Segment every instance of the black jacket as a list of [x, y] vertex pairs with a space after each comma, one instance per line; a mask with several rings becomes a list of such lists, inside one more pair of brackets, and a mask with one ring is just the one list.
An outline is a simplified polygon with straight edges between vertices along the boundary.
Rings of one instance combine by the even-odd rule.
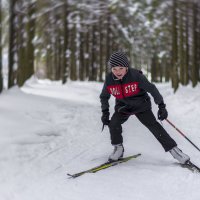
[[151, 103], [150, 98], [147, 92], [151, 94], [153, 97], [156, 104], [160, 104], [163, 103], [163, 98], [154, 84], [150, 83], [147, 79], [142, 73], [141, 71], [132, 68], [128, 68], [128, 71], [122, 80], [118, 80], [113, 74], [112, 72], [109, 73], [106, 78], [102, 91], [100, 95], [101, 105], [102, 111], [109, 110], [109, 100], [111, 95], [113, 95], [116, 99], [115, 111], [123, 112], [124, 108], [126, 108], [127, 112], [129, 112], [133, 114], [135, 113], [142, 112], [146, 110], [151, 109]]

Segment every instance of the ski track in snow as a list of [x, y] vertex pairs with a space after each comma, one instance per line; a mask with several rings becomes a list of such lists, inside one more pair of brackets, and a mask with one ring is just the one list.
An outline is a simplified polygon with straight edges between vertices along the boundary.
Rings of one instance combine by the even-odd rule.
[[[126, 156], [142, 152], [142, 156], [125, 163], [99, 172], [95, 174], [86, 174], [76, 179], [68, 179], [67, 173], [75, 173], [98, 165], [106, 161], [108, 156], [112, 151], [107, 126], [101, 134], [102, 125], [100, 120], [101, 114], [99, 99], [102, 83], [70, 82], [64, 86], [57, 82], [30, 80], [21, 89], [14, 88], [0, 95], [0, 137], [0, 200], [86, 200], [90, 199], [97, 200], [162, 200], [199, 200], [200, 174], [193, 173], [176, 165], [176, 162], [169, 153], [165, 153], [160, 145], [149, 131], [133, 116], [123, 126], [124, 143]], [[199, 126], [200, 104], [199, 85], [194, 90], [189, 86], [183, 87], [174, 95], [169, 84], [156, 84], [166, 102], [169, 114], [169, 119], [189, 137], [196, 145], [200, 146]], [[193, 162], [200, 166], [200, 153], [170, 126], [164, 121], [163, 126], [176, 141], [181, 149], [190, 155]], [[157, 114], [157, 106], [152, 103], [154, 113]], [[113, 97], [109, 104], [114, 105]]]

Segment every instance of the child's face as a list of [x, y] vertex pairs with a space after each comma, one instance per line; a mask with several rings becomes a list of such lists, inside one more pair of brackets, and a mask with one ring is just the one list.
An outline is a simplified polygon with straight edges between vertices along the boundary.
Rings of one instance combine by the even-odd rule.
[[122, 79], [127, 72], [127, 68], [126, 67], [116, 66], [117, 67], [112, 67], [111, 72], [112, 70], [112, 72], [118, 79]]

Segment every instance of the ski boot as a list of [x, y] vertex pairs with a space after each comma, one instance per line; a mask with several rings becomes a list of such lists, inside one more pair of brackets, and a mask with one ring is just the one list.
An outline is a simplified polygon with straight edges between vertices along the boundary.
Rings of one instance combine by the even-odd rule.
[[111, 162], [116, 161], [123, 157], [124, 152], [124, 148], [122, 144], [116, 144], [118, 145], [113, 145], [114, 147], [114, 149], [112, 153], [109, 157], [108, 161]]
[[173, 148], [169, 151], [173, 157], [177, 160], [182, 164], [186, 164], [190, 159], [190, 157], [182, 152], [178, 147], [175, 147]]

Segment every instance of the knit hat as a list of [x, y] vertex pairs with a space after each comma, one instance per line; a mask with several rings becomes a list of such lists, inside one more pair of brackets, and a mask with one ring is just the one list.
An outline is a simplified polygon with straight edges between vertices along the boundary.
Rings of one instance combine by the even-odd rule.
[[111, 56], [108, 62], [108, 64], [110, 67], [110, 68], [118, 66], [125, 67], [130, 67], [129, 61], [128, 60], [125, 54], [125, 53], [118, 51], [119, 52], [114, 52]]

